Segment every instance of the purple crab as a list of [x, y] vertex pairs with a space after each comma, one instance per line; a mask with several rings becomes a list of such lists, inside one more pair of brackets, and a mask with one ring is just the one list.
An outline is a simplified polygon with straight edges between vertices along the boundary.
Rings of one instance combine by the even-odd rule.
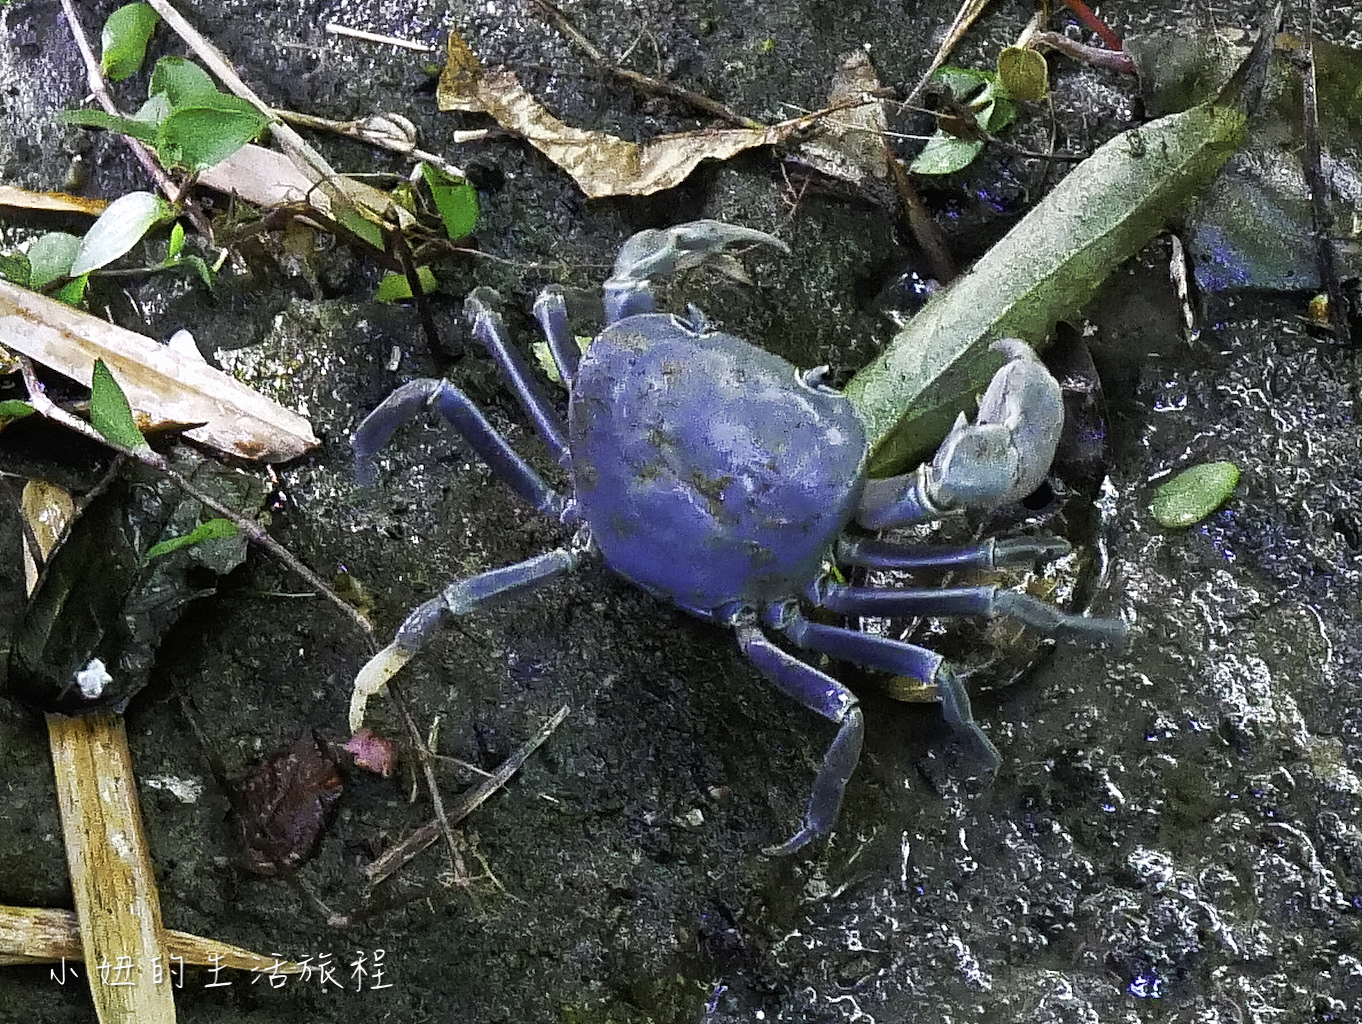
[[545, 444], [570, 477], [571, 493], [556, 491], [507, 444], [462, 391], [444, 380], [419, 379], [400, 386], [363, 421], [352, 440], [356, 456], [367, 465], [399, 426], [425, 409], [435, 410], [521, 498], [574, 533], [568, 544], [518, 563], [455, 581], [409, 614], [392, 643], [361, 668], [355, 692], [374, 693], [416, 653], [442, 620], [536, 588], [592, 560], [696, 617], [734, 629], [741, 652], [780, 690], [838, 727], [817, 774], [801, 828], [767, 854], [791, 854], [832, 828], [863, 743], [863, 716], [856, 697], [843, 684], [771, 640], [772, 633], [799, 650], [918, 679], [938, 694], [946, 720], [992, 769], [1000, 763], [997, 751], [974, 719], [965, 687], [942, 657], [926, 648], [806, 618], [805, 605], [848, 616], [1009, 616], [1044, 635], [1094, 645], [1115, 645], [1126, 635], [1123, 622], [1067, 613], [1030, 596], [992, 586], [889, 589], [848, 585], [833, 567], [852, 566], [931, 571], [1037, 562], [1065, 554], [1070, 546], [1056, 537], [995, 539], [951, 549], [904, 545], [868, 535], [873, 531], [933, 520], [968, 508], [989, 509], [1028, 496], [1048, 474], [1064, 419], [1060, 387], [1025, 343], [1005, 338], [993, 346], [1008, 358], [983, 395], [975, 425], [961, 415], [931, 462], [901, 477], [868, 480], [866, 432], [851, 402], [822, 382], [826, 367], [802, 373], [788, 361], [712, 327], [693, 306], [685, 318], [655, 311], [650, 278], [698, 265], [738, 243], [786, 246], [770, 234], [704, 219], [663, 230], [645, 230], [626, 240], [604, 289], [606, 326], [582, 354], [568, 329], [564, 299], [557, 288], [544, 288], [532, 307], [569, 395], [566, 424], [506, 335], [488, 289], [476, 289], [464, 303], [474, 337], [489, 350]]

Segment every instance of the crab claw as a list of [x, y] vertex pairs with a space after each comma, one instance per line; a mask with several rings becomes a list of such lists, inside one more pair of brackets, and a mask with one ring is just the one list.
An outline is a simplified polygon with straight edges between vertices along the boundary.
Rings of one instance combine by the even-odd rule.
[[1064, 411], [1062, 389], [1028, 344], [1017, 339], [1003, 339], [991, 347], [1010, 359], [993, 377], [981, 401], [975, 424], [969, 424], [962, 413], [926, 471], [925, 491], [929, 500], [941, 510], [969, 507], [988, 509], [1024, 498], [1039, 486], [1049, 472], [1063, 427]]
[[745, 243], [770, 245], [788, 254], [788, 246], [773, 235], [711, 219], [690, 222], [663, 229], [648, 229], [632, 235], [620, 249], [612, 275], [604, 284], [604, 301], [607, 322], [613, 323], [627, 316], [654, 310], [648, 280], [654, 276], [674, 273], [697, 266], [732, 245]]

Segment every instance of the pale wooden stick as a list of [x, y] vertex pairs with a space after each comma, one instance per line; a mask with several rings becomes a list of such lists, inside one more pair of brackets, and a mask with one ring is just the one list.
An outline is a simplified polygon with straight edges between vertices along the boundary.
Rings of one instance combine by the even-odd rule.
[[[84, 954], [77, 915], [71, 910], [0, 906], [0, 966], [54, 963], [64, 959], [82, 962]], [[244, 948], [201, 936], [174, 930], [164, 930], [166, 945], [171, 962], [166, 969], [171, 970], [179, 961], [189, 965], [229, 968], [297, 975], [305, 969], [300, 964], [253, 952]]]
[[161, 922], [159, 899], [140, 810], [122, 716], [106, 712], [73, 717], [49, 714], [47, 721], [66, 851], [88, 982], [101, 1024], [172, 1024], [176, 1020], [166, 938]]
[[391, 45], [415, 51], [428, 53], [435, 52], [436, 48], [423, 43], [388, 35], [371, 32], [367, 30], [353, 28], [334, 22], [329, 22], [325, 27], [325, 31], [331, 34], [348, 37], [370, 42]]

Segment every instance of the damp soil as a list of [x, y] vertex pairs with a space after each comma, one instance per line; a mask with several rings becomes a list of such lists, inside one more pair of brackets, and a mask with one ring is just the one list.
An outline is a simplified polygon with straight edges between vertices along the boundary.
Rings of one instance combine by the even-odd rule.
[[[1307, 334], [1299, 295], [1221, 301], [1196, 341], [1184, 341], [1157, 242], [1093, 304], [1091, 347], [1109, 409], [1107, 483], [1095, 500], [1093, 611], [1132, 622], [1133, 645], [1119, 657], [1057, 647], [1010, 686], [980, 691], [973, 708], [1004, 759], [992, 780], [954, 743], [933, 706], [896, 703], [853, 675], [868, 715], [867, 747], [832, 839], [785, 860], [760, 854], [794, 829], [831, 730], [766, 687], [725, 634], [591, 568], [444, 630], [402, 674], [410, 711], [448, 756], [491, 771], [564, 704], [571, 713], [507, 786], [459, 827], [464, 879], [439, 843], [380, 886], [367, 887], [361, 867], [432, 816], [409, 756], [387, 780], [342, 764], [343, 790], [315, 856], [286, 878], [244, 871], [228, 791], [305, 732], [343, 743], [351, 679], [367, 652], [349, 622], [259, 552], [178, 624], [127, 719], [166, 925], [286, 958], [329, 958], [335, 984], [189, 971], [175, 1001], [183, 1021], [605, 1022], [872, 1021], [1338, 1021], [1362, 1019], [1362, 631], [1357, 613], [1362, 521], [1356, 360]], [[675, 281], [666, 298], [843, 381], [893, 334], [872, 300], [913, 258], [895, 212], [760, 151], [698, 172], [680, 188], [649, 199], [589, 201], [546, 159], [512, 138], [455, 148], [447, 136], [485, 121], [435, 112], [429, 56], [326, 35], [334, 19], [437, 46], [457, 27], [486, 63], [505, 64], [564, 121], [637, 139], [705, 124], [675, 102], [637, 96], [601, 72], [520, 1], [409, 3], [180, 3], [260, 93], [279, 104], [337, 119], [396, 109], [419, 125], [426, 145], [465, 167], [481, 201], [476, 257], [452, 269], [434, 308], [443, 343], [432, 351], [415, 311], [372, 302], [378, 270], [340, 246], [306, 256], [269, 243], [227, 267], [213, 296], [194, 283], [124, 280], [101, 299], [110, 316], [157, 338], [186, 326], [209, 356], [312, 420], [323, 447], [277, 472], [270, 531], [320, 573], [360, 583], [382, 637], [445, 581], [529, 557], [563, 541], [433, 421], [406, 428], [387, 450], [372, 486], [356, 483], [346, 441], [361, 415], [406, 378], [446, 375], [478, 400], [498, 428], [555, 482], [563, 482], [483, 355], [463, 345], [459, 301], [474, 284], [498, 288], [512, 336], [535, 339], [529, 303], [546, 282], [565, 286], [577, 334], [600, 322], [598, 287], [624, 238], [639, 229], [710, 216], [780, 233], [792, 256], [750, 255], [750, 286], [703, 274]], [[944, 3], [583, 1], [563, 8], [601, 49], [767, 121], [821, 105], [839, 54], [866, 46], [886, 84], [912, 85], [954, 12]], [[55, 1], [0, 6], [0, 181], [40, 189], [62, 188], [76, 155], [90, 172], [85, 191], [110, 197], [146, 184], [114, 139], [56, 125], [52, 115], [84, 95], [84, 72]], [[71, 903], [42, 722], [0, 704], [0, 903], [68, 907]], [[1056, 175], [1033, 159], [994, 157], [926, 193], [961, 253], [981, 252]], [[1134, 121], [1134, 84], [1056, 62], [1054, 131], [1059, 149], [1089, 150]], [[1244, 477], [1228, 506], [1190, 530], [1161, 531], [1148, 511], [1154, 488], [1171, 469], [1233, 459]], [[0, 1021], [93, 1021], [84, 981], [54, 982], [47, 968], [0, 968]], [[0, 468], [20, 473], [41, 460], [80, 480], [101, 456], [32, 427], [3, 440]], [[1032, 13], [1030, 3], [996, 4], [954, 59], [985, 67]], [[18, 527], [0, 516], [0, 631], [13, 629], [21, 591]], [[397, 159], [324, 140], [329, 159], [346, 170], [406, 172]], [[1118, 32], [1181, 25], [1201, 8], [1150, 3]], [[1343, 2], [1324, 12], [1323, 33], [1356, 47], [1362, 8]], [[370, 726], [401, 738], [401, 718], [383, 698], [371, 704]], [[448, 799], [478, 777], [451, 761], [438, 769]], [[1033, 111], [1017, 144], [1042, 149], [1052, 126]], [[1249, 26], [1258, 14], [1233, 4], [1214, 19]], [[90, 31], [113, 7], [81, 4]]]

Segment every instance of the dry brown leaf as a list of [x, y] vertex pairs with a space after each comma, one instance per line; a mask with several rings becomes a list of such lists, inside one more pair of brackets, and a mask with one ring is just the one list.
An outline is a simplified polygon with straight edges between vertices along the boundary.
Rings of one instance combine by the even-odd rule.
[[883, 102], [875, 96], [881, 85], [869, 57], [864, 51], [854, 50], [842, 56], [829, 93], [827, 107], [836, 111], [818, 125], [815, 135], [799, 147], [797, 159], [822, 173], [859, 184], [868, 176], [883, 180], [889, 172], [883, 136], [888, 124]]
[[14, 186], [0, 185], [0, 207], [6, 207], [46, 212], [73, 213], [98, 217], [108, 205], [108, 200], [78, 196], [56, 192], [36, 192]]
[[323, 179], [315, 169], [301, 163], [297, 155], [248, 144], [200, 175], [198, 184], [232, 195], [260, 209], [276, 209], [291, 205], [310, 207], [327, 229], [345, 227], [377, 248], [382, 248], [382, 225], [390, 217], [400, 225], [404, 211], [394, 205], [389, 194], [335, 171]]
[[484, 68], [457, 32], [449, 36], [447, 61], [437, 91], [438, 109], [485, 113], [495, 118], [503, 127], [520, 135], [573, 177], [590, 199], [618, 195], [646, 195], [679, 185], [703, 159], [724, 160], [750, 148], [781, 143], [798, 131], [810, 127], [822, 114], [815, 113], [767, 127], [710, 129], [660, 136], [642, 145], [601, 132], [573, 128], [553, 116], [519, 82], [514, 72]]
[[[76, 514], [75, 503], [70, 493], [56, 484], [41, 479], [31, 479], [26, 482], [21, 495], [21, 508], [23, 516], [39, 549], [35, 554], [44, 562], [68, 529]], [[23, 552], [26, 591], [31, 595], [36, 585], [40, 568], [30, 547], [26, 542]]]
[[315, 188], [315, 182], [301, 171], [292, 159], [284, 153], [253, 144], [247, 144], [224, 160], [203, 172], [198, 179], [199, 184], [218, 191], [236, 196], [245, 202], [257, 207], [275, 208], [291, 204], [309, 203], [323, 216], [330, 217], [330, 201], [325, 191]]
[[0, 344], [89, 387], [95, 359], [102, 359], [118, 380], [135, 412], [146, 415], [151, 421], [201, 425], [187, 432], [187, 437], [239, 457], [268, 462], [288, 461], [319, 445], [307, 421], [224, 373], [142, 335], [111, 324], [42, 295], [0, 279]]

